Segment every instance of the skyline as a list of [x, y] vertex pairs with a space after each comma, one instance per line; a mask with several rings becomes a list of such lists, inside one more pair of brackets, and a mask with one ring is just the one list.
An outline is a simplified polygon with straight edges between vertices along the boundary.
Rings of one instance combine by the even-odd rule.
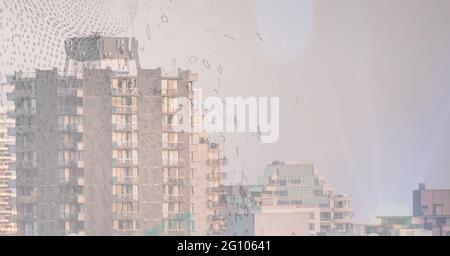
[[[450, 76], [447, 71], [450, 60], [450, 34], [446, 25], [450, 20], [450, 3], [446, 1], [341, 1], [337, 3], [326, 1], [313, 1], [310, 37], [307, 29], [296, 32], [283, 21], [273, 23], [282, 27], [262, 28], [267, 22], [255, 22], [256, 17], [264, 16], [264, 1], [243, 1], [238, 5], [224, 1], [195, 1], [191, 2], [139, 1], [136, 15], [124, 35], [134, 36], [139, 40], [142, 66], [147, 68], [162, 66], [169, 70], [178, 67], [199, 73], [199, 86], [208, 95], [217, 95], [216, 90], [223, 96], [265, 96], [280, 97], [280, 141], [274, 145], [260, 145], [256, 138], [243, 135], [227, 135], [225, 144], [227, 156], [231, 163], [229, 171], [235, 182], [240, 179], [243, 170], [252, 182], [271, 160], [296, 161], [307, 160], [315, 163], [321, 173], [340, 191], [352, 193], [358, 210], [356, 217], [358, 221], [372, 221], [376, 215], [403, 214], [410, 212], [410, 192], [421, 181], [433, 187], [450, 187], [449, 161], [446, 156], [450, 149], [450, 137], [447, 133], [450, 105], [446, 99], [450, 94]], [[294, 49], [296, 58], [280, 64], [273, 56], [286, 56], [285, 49], [273, 49], [282, 46], [283, 34], [288, 42], [305, 43], [304, 50]], [[289, 5], [293, 1], [280, 1], [278, 14], [270, 18], [278, 20], [282, 17], [296, 17], [297, 11]], [[9, 74], [18, 68], [1, 64], [1, 74]], [[3, 21], [2, 45], [7, 44], [8, 28]], [[1, 63], [9, 59], [16, 46], [0, 56]], [[19, 57], [14, 65], [29, 65], [32, 71], [35, 65], [21, 63]], [[264, 43], [273, 39], [269, 52]], [[2, 17], [9, 11], [3, 7]], [[303, 20], [293, 19], [293, 25]]]

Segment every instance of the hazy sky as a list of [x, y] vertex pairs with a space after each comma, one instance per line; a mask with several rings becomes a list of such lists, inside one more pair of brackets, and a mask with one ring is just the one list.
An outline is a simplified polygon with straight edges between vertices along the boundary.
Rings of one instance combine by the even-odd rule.
[[[243, 135], [226, 135], [226, 156], [231, 159], [231, 165], [227, 167], [234, 181], [239, 181], [243, 170], [251, 183], [263, 171], [264, 166], [274, 160], [291, 161], [308, 161], [316, 164], [317, 171], [333, 185], [337, 193], [350, 193], [354, 195], [358, 221], [372, 220], [377, 215], [411, 215], [413, 189], [423, 180], [429, 187], [450, 188], [450, 136], [448, 123], [450, 107], [450, 1], [446, 0], [365, 0], [315, 0], [242, 0], [238, 1], [216, 0], [139, 0], [136, 13], [120, 11], [121, 15], [133, 15], [127, 34], [139, 38], [141, 62], [145, 67], [188, 68], [201, 76], [198, 84], [208, 95], [216, 95], [215, 89], [223, 96], [279, 96], [281, 104], [281, 127], [279, 143], [260, 145], [255, 137]], [[120, 10], [121, 1], [111, 1], [116, 7], [111, 10]], [[201, 62], [206, 59], [212, 68], [208, 69]], [[219, 65], [223, 67], [223, 74], [219, 75], [217, 70]], [[0, 60], [12, 53], [3, 51]], [[127, 4], [122, 8], [135, 8]]]

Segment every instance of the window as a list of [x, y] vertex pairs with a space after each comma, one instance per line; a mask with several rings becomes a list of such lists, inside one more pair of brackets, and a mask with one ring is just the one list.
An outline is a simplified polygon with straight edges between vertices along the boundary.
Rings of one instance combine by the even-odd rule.
[[320, 214], [321, 220], [330, 220], [331, 218], [331, 213], [329, 212], [321, 212]]
[[279, 186], [286, 186], [287, 184], [286, 180], [279, 180], [278, 183]]

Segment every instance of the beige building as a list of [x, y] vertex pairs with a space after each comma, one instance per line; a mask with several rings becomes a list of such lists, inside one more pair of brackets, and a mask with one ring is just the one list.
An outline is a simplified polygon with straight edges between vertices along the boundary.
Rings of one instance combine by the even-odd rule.
[[189, 71], [178, 70], [168, 73], [161, 69], [142, 69], [139, 64], [138, 43], [132, 38], [119, 38], [92, 36], [66, 40], [67, 61], [62, 75], [56, 70], [44, 71], [38, 70], [33, 74], [16, 73], [15, 79], [16, 91], [17, 143], [18, 153], [17, 157], [19, 232], [24, 235], [176, 235], [209, 234], [214, 231], [215, 208], [210, 191], [221, 183], [210, 183], [208, 178], [221, 171], [216, 167], [221, 158], [217, 145], [210, 144], [206, 136], [189, 132], [174, 132], [170, 122], [180, 107], [179, 97], [187, 98], [191, 103], [194, 96], [194, 84], [198, 77]]

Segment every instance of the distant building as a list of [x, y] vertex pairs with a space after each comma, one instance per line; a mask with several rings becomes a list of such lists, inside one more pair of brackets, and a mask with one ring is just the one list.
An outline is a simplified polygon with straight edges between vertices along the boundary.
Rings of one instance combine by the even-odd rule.
[[426, 235], [441, 236], [450, 236], [450, 189], [426, 189], [425, 184], [419, 184], [419, 189], [413, 191], [413, 216], [384, 216], [378, 217], [381, 221], [382, 232], [381, 235], [405, 235], [409, 236], [414, 235], [422, 236]]
[[256, 185], [244, 187], [229, 189], [228, 201], [230, 205], [227, 221], [228, 234], [233, 235], [322, 235], [332, 232], [346, 233], [351, 231], [353, 223], [354, 212], [350, 195], [334, 195], [330, 185], [316, 173], [312, 164], [275, 162], [267, 166], [263, 176], [259, 177]]
[[13, 102], [8, 101], [8, 94], [11, 94], [14, 90], [14, 86], [10, 84], [9, 78], [6, 82], [0, 82], [0, 235], [15, 235], [17, 231], [16, 218], [16, 191], [15, 182], [16, 178], [15, 167], [15, 152], [14, 148], [15, 142], [15, 137], [7, 132], [15, 127], [14, 119], [9, 115], [14, 110], [14, 106]]
[[65, 42], [67, 57], [63, 73], [56, 70], [38, 70], [34, 73], [15, 72], [15, 81], [17, 156], [18, 224], [21, 235], [173, 235], [210, 234], [216, 231], [216, 198], [213, 192], [220, 185], [222, 164], [219, 146], [209, 142], [206, 135], [184, 132], [174, 132], [171, 128], [171, 120], [180, 107], [177, 97], [183, 97], [193, 101], [193, 88], [198, 76], [188, 71], [179, 70], [168, 73], [161, 69], [142, 69], [139, 63], [138, 42], [132, 38], [91, 36], [70, 39]]

